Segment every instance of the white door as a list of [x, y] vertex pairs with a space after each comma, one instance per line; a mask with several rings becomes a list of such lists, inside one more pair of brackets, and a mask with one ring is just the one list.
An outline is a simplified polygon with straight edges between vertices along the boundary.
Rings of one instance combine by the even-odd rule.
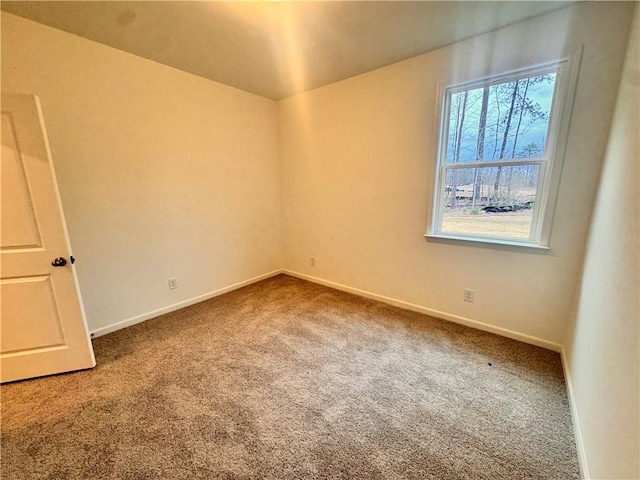
[[95, 362], [71, 256], [68, 238], [39, 102], [34, 95], [3, 95], [1, 101], [1, 156], [0, 179], [0, 381], [4, 382], [94, 367]]

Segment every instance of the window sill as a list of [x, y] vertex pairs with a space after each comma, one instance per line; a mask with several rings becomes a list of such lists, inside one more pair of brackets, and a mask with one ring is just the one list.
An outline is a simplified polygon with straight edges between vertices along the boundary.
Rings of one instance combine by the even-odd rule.
[[447, 243], [469, 243], [476, 244], [476, 246], [489, 248], [494, 247], [505, 247], [508, 249], [519, 249], [539, 253], [543, 253], [550, 250], [549, 246], [544, 246], [532, 243], [527, 243], [507, 240], [471, 237], [440, 234], [425, 234], [424, 236], [427, 241], [433, 241]]

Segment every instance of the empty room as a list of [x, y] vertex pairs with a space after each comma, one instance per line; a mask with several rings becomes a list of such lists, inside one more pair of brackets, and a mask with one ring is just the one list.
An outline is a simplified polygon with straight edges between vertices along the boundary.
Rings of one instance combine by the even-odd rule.
[[0, 242], [1, 479], [640, 479], [640, 244], [639, 153], [640, 4], [629, 1], [281, 1], [254, 2], [202, 1], [2, 1], [1, 6], [2, 140]]

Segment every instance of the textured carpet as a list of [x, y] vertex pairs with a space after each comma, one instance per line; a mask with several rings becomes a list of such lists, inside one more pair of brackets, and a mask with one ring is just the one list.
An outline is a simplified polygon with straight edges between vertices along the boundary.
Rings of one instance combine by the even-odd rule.
[[2, 479], [57, 479], [142, 478], [307, 479], [471, 479], [580, 478], [560, 357], [556, 353], [281, 275], [193, 306], [94, 340], [98, 366], [92, 370], [9, 384], [2, 387]]

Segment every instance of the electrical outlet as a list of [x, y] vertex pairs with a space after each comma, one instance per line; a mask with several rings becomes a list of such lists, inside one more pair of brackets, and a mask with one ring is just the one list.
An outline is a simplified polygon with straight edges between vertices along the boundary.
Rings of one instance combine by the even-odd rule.
[[315, 257], [310, 257], [310, 265], [315, 267], [316, 263]]
[[168, 285], [169, 289], [177, 289], [177, 279], [175, 278], [169, 278], [168, 281]]
[[466, 289], [464, 290], [463, 299], [466, 302], [474, 303], [474, 290], [470, 289]]

